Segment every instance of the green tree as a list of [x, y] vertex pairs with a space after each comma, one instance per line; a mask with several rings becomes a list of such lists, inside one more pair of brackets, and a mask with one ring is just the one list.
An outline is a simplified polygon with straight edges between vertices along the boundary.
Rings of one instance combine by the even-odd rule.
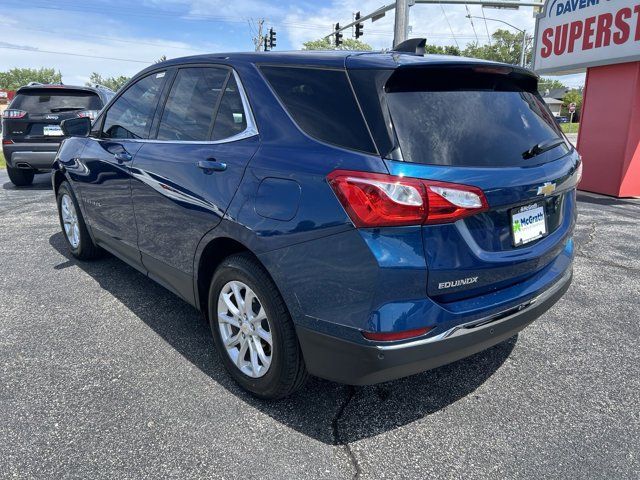
[[543, 91], [547, 89], [549, 90], [560, 89], [566, 89], [566, 87], [561, 81], [547, 77], [541, 77], [538, 83], [539, 91]]
[[118, 90], [129, 81], [130, 77], [123, 76], [111, 77], [104, 77], [96, 72], [92, 72], [90, 76], [89, 82], [86, 82], [86, 85], [100, 84], [114, 91]]
[[[517, 65], [520, 63], [520, 59], [522, 48], [522, 34], [518, 32], [513, 33], [507, 30], [499, 29], [492, 34], [492, 40], [491, 45], [487, 44], [481, 45], [476, 42], [467, 45], [463, 53], [464, 56], [502, 62]], [[531, 52], [532, 48], [531, 39], [527, 37], [525, 52], [525, 57], [529, 63], [531, 59]]]
[[359, 40], [348, 38], [343, 39], [343, 43], [338, 47], [335, 46], [333, 39], [329, 38], [324, 38], [316, 40], [310, 41], [303, 43], [303, 50], [352, 50], [369, 51], [373, 50], [371, 46]]
[[425, 47], [425, 52], [428, 54], [436, 54], [457, 56], [461, 56], [461, 51], [458, 47], [450, 45], [448, 46], [439, 46], [427, 44]]
[[62, 79], [61, 73], [53, 68], [42, 68], [38, 69], [24, 68], [14, 68], [6, 72], [0, 72], [0, 88], [11, 90], [15, 90], [31, 82], [48, 83], [60, 83]]

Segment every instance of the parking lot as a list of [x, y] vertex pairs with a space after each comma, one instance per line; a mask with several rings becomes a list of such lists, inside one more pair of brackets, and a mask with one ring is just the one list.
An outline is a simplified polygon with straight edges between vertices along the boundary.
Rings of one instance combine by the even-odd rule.
[[460, 362], [412, 377], [377, 386], [354, 388], [313, 378], [296, 396], [274, 403], [257, 401], [237, 388], [218, 361], [207, 325], [193, 308], [112, 256], [92, 263], [81, 263], [68, 256], [59, 227], [48, 175], [37, 175], [33, 188], [15, 189], [0, 169], [0, 477], [13, 478], [353, 478], [638, 478], [640, 474], [640, 244], [637, 239], [640, 202], [580, 194], [574, 283], [563, 299], [540, 319], [511, 340]]

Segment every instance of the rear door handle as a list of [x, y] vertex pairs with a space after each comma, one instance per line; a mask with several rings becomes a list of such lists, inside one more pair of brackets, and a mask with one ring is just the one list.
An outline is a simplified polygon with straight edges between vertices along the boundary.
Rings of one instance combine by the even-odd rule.
[[198, 161], [197, 166], [204, 171], [205, 174], [210, 174], [214, 172], [218, 172], [225, 171], [227, 167], [226, 163], [216, 161], [212, 159], [207, 160], [202, 160]]
[[125, 151], [121, 152], [119, 152], [114, 154], [114, 158], [120, 163], [128, 162], [132, 160], [132, 155]]

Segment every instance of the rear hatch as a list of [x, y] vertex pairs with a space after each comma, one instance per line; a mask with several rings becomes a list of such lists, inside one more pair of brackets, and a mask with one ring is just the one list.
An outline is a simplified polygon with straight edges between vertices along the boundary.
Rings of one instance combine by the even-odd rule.
[[[413, 64], [390, 71], [350, 71], [366, 116], [372, 120], [371, 131], [386, 148], [380, 150], [392, 175], [477, 187], [482, 190], [488, 206], [482, 211], [451, 222], [430, 224], [422, 226], [425, 254], [429, 271], [427, 292], [435, 301], [448, 302], [483, 294], [523, 281], [546, 267], [561, 253], [575, 223], [575, 187], [579, 174], [579, 157], [557, 126], [552, 115], [536, 91], [537, 79], [526, 71], [498, 65], [476, 64], [418, 65]], [[375, 111], [371, 97], [374, 90], [378, 92], [380, 111]], [[389, 138], [380, 139], [386, 128]]]
[[3, 116], [4, 130], [4, 138], [17, 143], [25, 142], [52, 143], [58, 143], [63, 135], [60, 124], [63, 120], [79, 116], [86, 116], [93, 118], [102, 107], [102, 102], [99, 96], [94, 92], [87, 90], [48, 86], [40, 88], [30, 87], [19, 90], [16, 96]]

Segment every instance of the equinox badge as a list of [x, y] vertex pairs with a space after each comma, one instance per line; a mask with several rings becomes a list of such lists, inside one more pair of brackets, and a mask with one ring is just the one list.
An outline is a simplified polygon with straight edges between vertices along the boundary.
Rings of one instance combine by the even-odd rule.
[[478, 276], [474, 277], [470, 277], [462, 279], [444, 282], [440, 282], [438, 285], [438, 289], [441, 289], [457, 287], [465, 285], [473, 284], [478, 282]]

